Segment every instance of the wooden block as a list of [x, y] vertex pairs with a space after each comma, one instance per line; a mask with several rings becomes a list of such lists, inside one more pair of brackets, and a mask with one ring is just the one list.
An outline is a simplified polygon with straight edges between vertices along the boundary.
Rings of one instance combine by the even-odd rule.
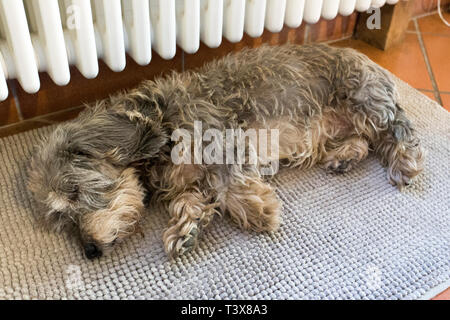
[[380, 28], [369, 29], [367, 21], [374, 22], [374, 13], [361, 13], [358, 19], [355, 34], [355, 38], [366, 42], [382, 50], [386, 50], [394, 46], [402, 41], [404, 37], [414, 10], [414, 0], [407, 1], [400, 1], [395, 5], [385, 5], [380, 10]]

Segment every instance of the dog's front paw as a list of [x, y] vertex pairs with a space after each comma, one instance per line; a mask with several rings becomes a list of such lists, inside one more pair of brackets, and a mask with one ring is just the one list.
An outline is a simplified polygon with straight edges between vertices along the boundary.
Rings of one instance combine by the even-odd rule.
[[333, 160], [335, 161], [330, 161], [325, 164], [324, 166], [327, 172], [330, 172], [338, 174], [342, 174], [347, 172], [351, 170], [354, 164], [354, 160]]
[[394, 169], [390, 168], [389, 170], [388, 168], [388, 174], [387, 174], [390, 184], [397, 187], [402, 191], [405, 187], [409, 187], [412, 183], [413, 185], [415, 175], [408, 175], [408, 173], [403, 172], [400, 170], [394, 168]]
[[185, 253], [190, 252], [194, 249], [197, 244], [197, 241], [199, 232], [198, 227], [194, 227], [189, 233], [189, 234], [183, 236], [178, 239], [176, 244], [175, 247], [176, 251], [176, 255], [181, 255]]
[[193, 224], [189, 227], [190, 231], [186, 233], [187, 225], [180, 228], [170, 228], [166, 231], [164, 235], [166, 252], [172, 257], [176, 257], [192, 251], [196, 247], [199, 233], [199, 229], [197, 225]]
[[369, 145], [367, 140], [361, 137], [357, 136], [351, 136], [346, 139], [339, 144], [339, 146], [334, 149], [327, 151], [324, 157], [321, 161], [324, 168], [329, 172], [340, 174], [346, 173], [352, 169], [356, 164], [362, 160], [367, 157], [368, 153]]

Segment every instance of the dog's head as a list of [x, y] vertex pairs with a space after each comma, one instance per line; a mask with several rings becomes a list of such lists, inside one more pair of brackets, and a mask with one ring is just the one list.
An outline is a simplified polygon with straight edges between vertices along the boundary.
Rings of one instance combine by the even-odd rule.
[[157, 157], [160, 150], [167, 141], [166, 136], [156, 122], [136, 120], [129, 112], [119, 112], [100, 105], [85, 111], [76, 120], [60, 125], [48, 138], [44, 139], [34, 154], [30, 165], [28, 185], [39, 205], [38, 212], [39, 219], [52, 229], [59, 231], [67, 228], [77, 230], [88, 258], [94, 258], [100, 256], [116, 242], [137, 231], [138, 224], [143, 208], [144, 190], [139, 181], [138, 172], [131, 166], [134, 162]]

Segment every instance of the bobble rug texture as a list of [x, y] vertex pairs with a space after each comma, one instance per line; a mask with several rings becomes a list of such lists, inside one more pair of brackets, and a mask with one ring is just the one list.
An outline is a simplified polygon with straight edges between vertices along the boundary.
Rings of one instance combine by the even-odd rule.
[[241, 231], [226, 218], [217, 218], [204, 233], [196, 251], [171, 261], [164, 252], [161, 237], [169, 217], [149, 211], [143, 225], [144, 237], [136, 235], [116, 247], [112, 253], [94, 261], [87, 260], [78, 244], [65, 235], [53, 234], [38, 228], [34, 220], [35, 204], [25, 186], [27, 164], [34, 146], [41, 137], [52, 131], [51, 126], [0, 139], [0, 299], [412, 299], [429, 298], [450, 285], [450, 113], [403, 82], [397, 81], [401, 98], [400, 104], [414, 124], [427, 153], [424, 172], [411, 187], [401, 192], [388, 183], [385, 170], [372, 155], [346, 175], [329, 175], [318, 167], [307, 171], [282, 170], [273, 181], [283, 205], [283, 221], [279, 231], [272, 234], [255, 234]]

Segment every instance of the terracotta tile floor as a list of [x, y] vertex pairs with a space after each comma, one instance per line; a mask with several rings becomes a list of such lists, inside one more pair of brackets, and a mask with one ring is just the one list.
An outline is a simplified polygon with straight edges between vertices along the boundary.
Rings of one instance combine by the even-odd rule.
[[[344, 47], [351, 47], [365, 54], [374, 61], [388, 70], [450, 111], [450, 28], [443, 23], [437, 13], [427, 16], [413, 19], [410, 24], [404, 41], [399, 45], [386, 51], [379, 50], [359, 40], [349, 39], [344, 40], [333, 43], [333, 45]], [[443, 13], [445, 19], [450, 22], [450, 13]]]
[[450, 288], [448, 288], [448, 289], [439, 294], [432, 299], [433, 300], [450, 300]]
[[[365, 54], [374, 61], [417, 89], [450, 111], [450, 27], [445, 26], [436, 13], [425, 17], [413, 18], [410, 24], [404, 41], [399, 45], [386, 51], [379, 50], [359, 40], [349, 39], [339, 41], [331, 44], [342, 47], [351, 47]], [[72, 119], [81, 111], [83, 107], [78, 107], [23, 121], [17, 124], [0, 127], [0, 138], [9, 135]], [[450, 288], [432, 299], [450, 300]], [[450, 22], [450, 13], [443, 13], [445, 19]]]

